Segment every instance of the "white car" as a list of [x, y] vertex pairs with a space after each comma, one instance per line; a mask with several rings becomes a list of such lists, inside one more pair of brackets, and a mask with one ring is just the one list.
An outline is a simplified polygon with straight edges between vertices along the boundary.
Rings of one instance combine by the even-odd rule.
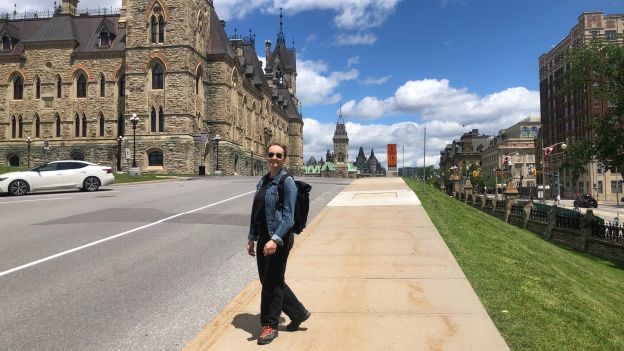
[[8, 193], [12, 195], [19, 196], [33, 191], [48, 190], [53, 190], [67, 188], [78, 188], [84, 191], [94, 191], [98, 190], [100, 186], [111, 185], [114, 181], [114, 176], [111, 167], [105, 166], [83, 161], [73, 160], [62, 160], [49, 162], [26, 171], [5, 173], [0, 175], [0, 193]]

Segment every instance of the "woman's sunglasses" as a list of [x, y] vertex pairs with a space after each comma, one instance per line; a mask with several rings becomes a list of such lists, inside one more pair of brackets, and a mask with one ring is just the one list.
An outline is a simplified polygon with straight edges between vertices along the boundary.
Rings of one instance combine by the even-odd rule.
[[267, 154], [267, 158], [273, 158], [274, 156], [278, 159], [282, 159], [283, 158], [283, 154], [282, 153], [278, 153], [268, 152]]

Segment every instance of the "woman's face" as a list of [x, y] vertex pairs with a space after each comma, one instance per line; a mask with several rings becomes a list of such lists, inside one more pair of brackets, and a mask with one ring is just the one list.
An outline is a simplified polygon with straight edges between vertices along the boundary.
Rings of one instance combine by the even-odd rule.
[[273, 145], [268, 148], [266, 158], [267, 156], [267, 164], [271, 173], [275, 174], [282, 168], [284, 161], [285, 155], [284, 157], [284, 152], [283, 148], [277, 145]]

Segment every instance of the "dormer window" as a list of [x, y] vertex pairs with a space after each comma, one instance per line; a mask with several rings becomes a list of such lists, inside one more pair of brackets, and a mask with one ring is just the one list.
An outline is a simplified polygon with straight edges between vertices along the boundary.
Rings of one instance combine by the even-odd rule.
[[11, 51], [12, 49], [12, 41], [10, 37], [6, 34], [5, 33], [2, 37], [1, 50], [4, 51]]
[[99, 39], [99, 47], [109, 47], [111, 44], [111, 34], [104, 30], [100, 32]]

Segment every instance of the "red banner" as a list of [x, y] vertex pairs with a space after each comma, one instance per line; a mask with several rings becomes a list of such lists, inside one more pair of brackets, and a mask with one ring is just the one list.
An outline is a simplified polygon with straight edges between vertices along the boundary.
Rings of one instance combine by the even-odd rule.
[[396, 144], [387, 144], [387, 153], [388, 167], [397, 167], [397, 149]]

